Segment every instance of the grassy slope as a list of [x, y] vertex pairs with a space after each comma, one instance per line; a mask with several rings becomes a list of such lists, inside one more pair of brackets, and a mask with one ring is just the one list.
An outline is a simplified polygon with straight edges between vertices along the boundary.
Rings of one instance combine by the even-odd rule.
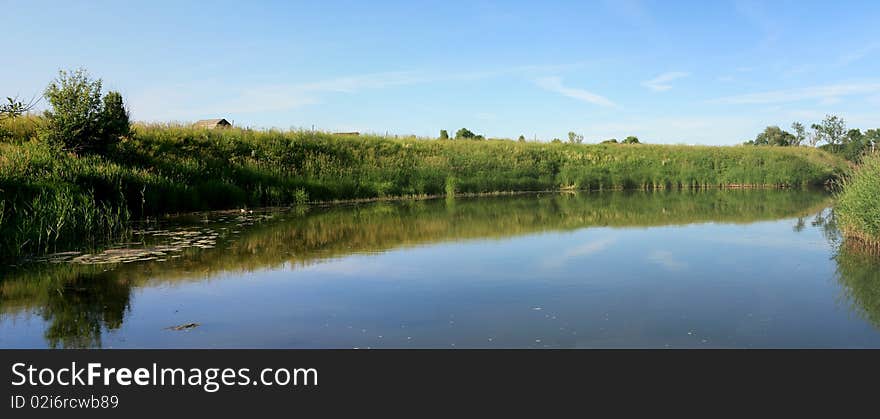
[[861, 165], [852, 176], [843, 181], [841, 192], [838, 195], [838, 201], [835, 207], [835, 212], [845, 236], [856, 240], [865, 246], [880, 250], [880, 154], [875, 154], [864, 158]]
[[704, 147], [648, 145], [590, 145], [519, 143], [510, 141], [439, 141], [374, 137], [340, 137], [322, 133], [237, 130], [209, 131], [169, 126], [136, 126], [132, 137], [119, 144], [109, 157], [76, 156], [57, 151], [33, 139], [35, 130], [26, 124], [0, 134], [0, 257], [45, 252], [61, 247], [121, 234], [128, 219], [165, 213], [246, 206], [282, 205], [300, 202], [404, 196], [561, 189], [662, 188], [693, 188], [744, 185], [774, 187], [825, 183], [847, 168], [842, 160], [815, 149], [756, 147]]

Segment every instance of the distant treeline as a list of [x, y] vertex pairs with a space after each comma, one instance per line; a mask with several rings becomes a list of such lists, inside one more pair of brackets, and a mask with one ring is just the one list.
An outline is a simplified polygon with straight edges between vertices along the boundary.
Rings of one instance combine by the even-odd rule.
[[[51, 110], [40, 116], [22, 114], [19, 106], [0, 120], [0, 259], [98, 243], [125, 232], [129, 219], [198, 210], [297, 204], [320, 201], [563, 189], [640, 189], [797, 186], [825, 184], [848, 169], [843, 160], [814, 148], [673, 146], [649, 145], [579, 144], [577, 133], [567, 145], [497, 140], [471, 141], [442, 141], [371, 136], [337, 136], [323, 132], [237, 129], [209, 130], [180, 125], [131, 125], [120, 94], [101, 92], [101, 84], [82, 71], [60, 74], [44, 93]], [[478, 137], [468, 130], [459, 130], [459, 138]]]
[[769, 126], [753, 140], [749, 140], [744, 144], [762, 146], [807, 146], [816, 147], [832, 153], [840, 155], [851, 161], [859, 161], [864, 155], [875, 151], [880, 143], [880, 129], [869, 129], [863, 133], [860, 129], [848, 129], [844, 119], [834, 115], [827, 115], [821, 123], [811, 124], [809, 132], [800, 122], [794, 122], [791, 126], [793, 133], [783, 130], [777, 126]]
[[[439, 140], [486, 140], [486, 137], [481, 134], [476, 134], [466, 128], [462, 128], [456, 131], [454, 138], [450, 138], [447, 130], [440, 130]], [[601, 144], [641, 144], [637, 136], [629, 136], [620, 142], [615, 138], [605, 140], [598, 142]], [[582, 144], [584, 141], [584, 136], [575, 132], [568, 132], [568, 143], [573, 144]], [[558, 144], [564, 142], [558, 138], [553, 138], [549, 143]], [[527, 142], [525, 135], [520, 135], [517, 140], [519, 142]], [[492, 138], [496, 140], [507, 140], [503, 138]]]

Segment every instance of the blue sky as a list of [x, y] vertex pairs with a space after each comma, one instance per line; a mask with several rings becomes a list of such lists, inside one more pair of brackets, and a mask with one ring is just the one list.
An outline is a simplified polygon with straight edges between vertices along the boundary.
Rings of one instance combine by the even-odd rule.
[[51, 2], [29, 1], [0, 1], [6, 38], [0, 75], [0, 96], [38, 94], [61, 68], [84, 67], [105, 81], [105, 88], [122, 91], [136, 120], [157, 121], [226, 117], [241, 125], [282, 128], [315, 126], [320, 129], [434, 136], [443, 128], [451, 132], [463, 126], [488, 136], [551, 139], [576, 130], [589, 142], [634, 135], [652, 143], [734, 144], [751, 138], [766, 125], [789, 126], [792, 121], [817, 122], [828, 112], [842, 115], [851, 127], [880, 128], [880, 36], [877, 32], [880, 1], [703, 1], [491, 2], [487, 1], [391, 2], [186, 2]]

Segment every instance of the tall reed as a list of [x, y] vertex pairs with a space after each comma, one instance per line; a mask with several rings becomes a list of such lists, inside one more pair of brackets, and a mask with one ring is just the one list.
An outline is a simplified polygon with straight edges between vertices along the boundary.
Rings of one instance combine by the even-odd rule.
[[880, 251], [880, 152], [864, 157], [861, 164], [850, 177], [843, 179], [835, 208], [835, 213], [844, 235], [847, 239], [855, 241], [858, 246]]

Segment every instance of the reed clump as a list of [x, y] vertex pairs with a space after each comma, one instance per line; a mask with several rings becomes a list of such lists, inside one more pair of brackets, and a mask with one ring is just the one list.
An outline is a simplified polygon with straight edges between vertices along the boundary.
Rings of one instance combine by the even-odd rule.
[[864, 157], [860, 166], [855, 169], [852, 175], [842, 180], [835, 207], [835, 214], [843, 234], [846, 239], [850, 241], [849, 246], [853, 245], [880, 253], [880, 154], [875, 153]]

